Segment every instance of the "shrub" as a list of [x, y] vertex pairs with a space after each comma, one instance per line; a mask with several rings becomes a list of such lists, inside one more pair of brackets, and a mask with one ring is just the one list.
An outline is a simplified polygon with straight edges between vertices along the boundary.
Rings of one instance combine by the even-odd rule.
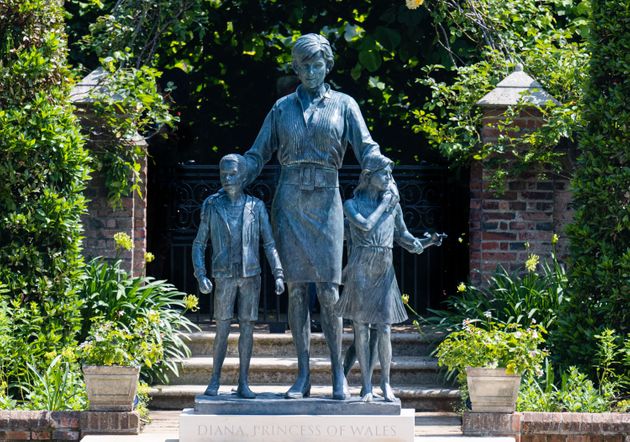
[[630, 95], [630, 78], [627, 43], [630, 39], [628, 3], [622, 0], [593, 0], [592, 5], [591, 29], [589, 43], [592, 56], [583, 104], [583, 118], [587, 125], [580, 139], [581, 152], [572, 184], [575, 219], [568, 231], [571, 242], [569, 270], [573, 289], [572, 301], [563, 315], [562, 335], [557, 338], [561, 360], [587, 368], [595, 348], [596, 335], [605, 328], [611, 328], [623, 335], [630, 331], [630, 209], [630, 124], [630, 109], [627, 102]]
[[423, 320], [441, 329], [450, 330], [459, 329], [465, 320], [473, 320], [477, 326], [486, 327], [489, 322], [496, 321], [508, 324], [515, 323], [527, 328], [537, 322], [550, 332], [554, 327], [562, 304], [567, 301], [567, 290], [568, 282], [564, 267], [558, 262], [554, 251], [551, 256], [551, 260], [538, 263], [537, 255], [531, 255], [530, 259], [525, 263], [526, 271], [511, 272], [502, 267], [498, 268], [485, 285], [478, 287], [462, 284], [458, 287], [458, 293], [445, 301], [447, 310], [428, 310], [433, 315]]
[[[623, 346], [618, 344], [618, 338], [612, 330], [607, 329], [602, 334], [597, 336], [597, 352], [594, 356], [595, 365], [597, 372], [597, 385], [575, 366], [570, 366], [561, 376], [561, 381], [557, 386], [554, 382], [554, 370], [546, 360], [545, 376], [538, 378], [532, 375], [528, 376], [523, 380], [517, 405], [518, 411], [534, 411], [553, 412], [562, 411], [585, 412], [597, 412], [616, 411], [625, 412], [630, 410], [628, 398], [628, 387], [630, 387], [630, 369], [628, 358], [630, 347], [630, 335], [625, 339]], [[620, 375], [614, 370], [619, 367], [623, 367], [624, 372]]]
[[436, 352], [439, 365], [447, 367], [450, 373], [457, 372], [461, 384], [465, 383], [465, 367], [494, 368], [506, 368], [507, 374], [526, 374], [530, 372], [541, 372], [541, 365], [547, 353], [539, 348], [544, 341], [542, 335], [544, 331], [540, 326], [524, 329], [515, 324], [506, 325], [491, 323], [488, 330], [476, 327], [470, 323], [466, 323], [463, 330], [453, 332], [440, 343]]
[[4, 299], [1, 308], [10, 320], [5, 326], [11, 329], [11, 347], [0, 349], [0, 359], [9, 385], [20, 382], [27, 371], [26, 362], [32, 362], [43, 370], [51, 360], [47, 353], [58, 351], [73, 343], [79, 322], [79, 299], [75, 291], [83, 263], [80, 253], [81, 224], [80, 217], [86, 207], [82, 192], [87, 175], [87, 157], [72, 109], [68, 101], [70, 81], [66, 63], [66, 43], [61, 0], [6, 0], [0, 3], [0, 185], [0, 281], [6, 284], [8, 292], [0, 295]]
[[78, 356], [82, 363], [86, 365], [113, 366], [111, 365], [145, 367], [150, 368], [164, 357], [159, 334], [156, 333], [151, 324], [144, 318], [133, 320], [130, 327], [111, 321], [104, 321], [98, 317], [94, 319], [88, 338], [78, 347]]
[[187, 309], [195, 309], [190, 297], [179, 291], [170, 283], [150, 277], [133, 277], [121, 268], [121, 260], [110, 263], [101, 258], [97, 258], [86, 264], [85, 277], [79, 291], [81, 297], [85, 302], [83, 306], [83, 320], [81, 342], [88, 337], [90, 329], [102, 321], [115, 322], [117, 328], [124, 329], [133, 335], [138, 330], [138, 323], [147, 324], [163, 351], [163, 357], [157, 363], [150, 366], [143, 364], [141, 373], [143, 378], [151, 383], [157, 380], [165, 382], [169, 371], [177, 373], [177, 367], [175, 360], [188, 357], [190, 352], [179, 332], [193, 330], [197, 328], [184, 314]]

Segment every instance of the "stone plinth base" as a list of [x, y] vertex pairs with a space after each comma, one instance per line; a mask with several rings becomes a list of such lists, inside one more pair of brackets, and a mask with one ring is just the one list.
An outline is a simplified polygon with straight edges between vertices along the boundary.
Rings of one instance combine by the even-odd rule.
[[228, 395], [209, 396], [201, 395], [196, 396], [194, 409], [197, 414], [224, 415], [400, 415], [401, 409], [400, 399], [393, 402], [387, 402], [382, 399], [376, 399], [371, 402], [362, 402], [358, 396], [347, 400], [336, 400], [320, 397], [310, 397], [297, 400], [286, 399], [283, 394], [269, 393], [261, 393], [254, 399], [243, 399], [234, 394]]
[[[319, 442], [323, 441], [356, 442], [412, 442], [414, 438], [414, 409], [402, 409], [400, 415], [246, 415], [238, 415], [198, 414], [192, 409], [185, 409], [180, 416], [179, 426], [180, 430], [180, 442], [213, 442], [217, 441], [234, 442]], [[285, 400], [285, 402], [299, 402]]]

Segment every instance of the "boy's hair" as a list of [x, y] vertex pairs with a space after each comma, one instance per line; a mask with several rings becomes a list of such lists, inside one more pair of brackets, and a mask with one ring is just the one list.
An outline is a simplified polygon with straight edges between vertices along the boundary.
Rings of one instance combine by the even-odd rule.
[[239, 175], [242, 175], [245, 170], [245, 159], [242, 155], [238, 154], [227, 154], [220, 159], [219, 166], [220, 171], [227, 162], [234, 162], [238, 165]]
[[297, 39], [292, 49], [292, 66], [295, 71], [297, 70], [298, 63], [308, 59], [321, 52], [322, 56], [325, 60], [328, 73], [331, 70], [334, 64], [334, 56], [329, 41], [321, 35], [310, 33], [302, 36]]

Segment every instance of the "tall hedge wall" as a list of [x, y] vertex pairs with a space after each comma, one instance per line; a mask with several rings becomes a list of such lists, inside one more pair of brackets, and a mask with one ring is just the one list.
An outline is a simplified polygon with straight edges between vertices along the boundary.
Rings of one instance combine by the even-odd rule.
[[574, 285], [571, 312], [564, 319], [567, 333], [566, 346], [570, 357], [578, 358], [575, 362], [591, 363], [590, 356], [583, 345], [592, 343], [594, 333], [604, 327], [614, 328], [620, 334], [630, 333], [630, 71], [630, 7], [627, 0], [592, 0], [592, 21], [590, 38], [591, 60], [589, 81], [585, 90], [584, 113], [587, 126], [580, 143], [581, 154], [573, 185], [576, 212], [574, 224], [570, 227], [571, 251], [571, 279]]
[[87, 175], [87, 156], [69, 100], [70, 78], [66, 65], [67, 46], [64, 28], [62, 0], [0, 0], [0, 283], [6, 286], [0, 293], [0, 308], [10, 311], [14, 342], [19, 348], [0, 349], [0, 355], [10, 360], [49, 355], [73, 340], [78, 320], [78, 301], [75, 288], [83, 262], [80, 252], [81, 234], [80, 215], [85, 211], [85, 201], [82, 192]]

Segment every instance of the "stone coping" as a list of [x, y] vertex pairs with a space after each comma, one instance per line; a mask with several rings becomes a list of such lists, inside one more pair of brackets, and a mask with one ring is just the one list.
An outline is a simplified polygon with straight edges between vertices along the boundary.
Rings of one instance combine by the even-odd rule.
[[140, 433], [140, 420], [138, 412], [106, 412], [84, 411], [41, 411], [19, 410], [0, 410], [0, 441], [31, 440], [78, 441], [84, 436], [90, 434], [102, 434], [135, 435]]
[[515, 437], [516, 442], [563, 442], [567, 441], [594, 442], [630, 442], [630, 413], [587, 413], [565, 412], [529, 412], [507, 413], [485, 413], [465, 412], [462, 421], [462, 430], [464, 435], [473, 436], [510, 436]]

